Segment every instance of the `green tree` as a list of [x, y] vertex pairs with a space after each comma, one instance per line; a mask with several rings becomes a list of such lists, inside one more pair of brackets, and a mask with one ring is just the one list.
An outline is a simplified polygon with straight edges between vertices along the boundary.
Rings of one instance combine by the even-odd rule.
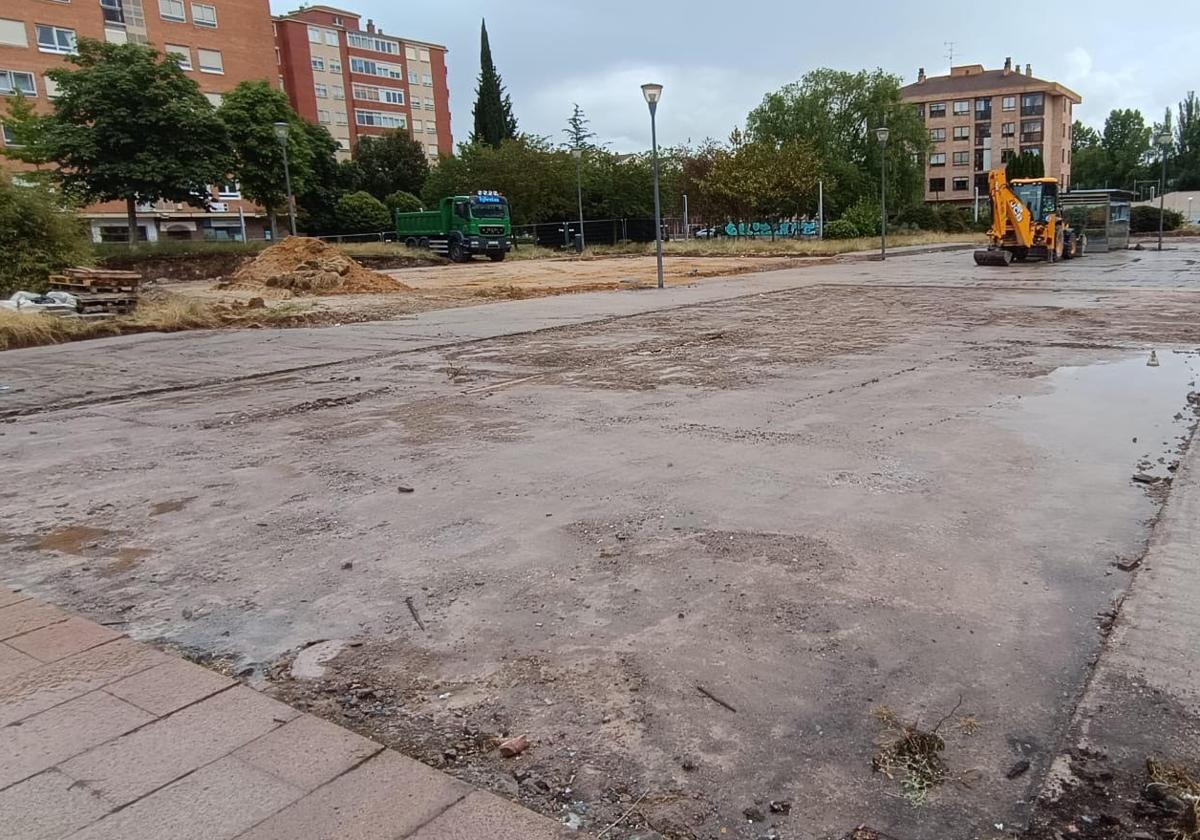
[[1147, 126], [1141, 113], [1135, 109], [1114, 109], [1106, 120], [1101, 140], [1101, 146], [1105, 153], [1108, 186], [1115, 188], [1132, 189], [1144, 159], [1150, 148], [1151, 127]]
[[779, 142], [768, 139], [752, 141], [735, 129], [727, 146], [710, 145], [705, 154], [711, 161], [707, 174], [699, 178], [694, 185], [706, 214], [715, 214], [717, 219], [740, 221], [773, 220], [798, 216], [815, 210], [818, 180], [821, 176], [820, 164], [814, 151], [806, 141], [795, 139]]
[[16, 290], [36, 291], [44, 287], [49, 275], [87, 260], [88, 248], [83, 226], [71, 207], [62, 205], [58, 197], [43, 185], [17, 186], [5, 172], [0, 171], [0, 253], [5, 256], [0, 262], [0, 296], [6, 297]]
[[394, 219], [396, 213], [401, 212], [407, 213], [421, 211], [424, 206], [419, 197], [411, 193], [403, 191], [397, 191], [388, 195], [384, 200], [386, 206], [392, 219]]
[[751, 140], [784, 143], [797, 140], [807, 144], [820, 162], [826, 180], [827, 211], [837, 215], [862, 197], [878, 195], [881, 152], [875, 129], [886, 124], [890, 133], [887, 148], [888, 193], [896, 208], [922, 200], [923, 169], [915, 160], [928, 150], [928, 133], [916, 110], [900, 100], [900, 79], [881, 70], [852, 72], [818, 69], [764, 97], [764, 101], [747, 115], [747, 131]]
[[309, 177], [301, 181], [295, 195], [298, 208], [298, 228], [311, 235], [332, 234], [338, 230], [337, 202], [344, 193], [352, 189], [352, 180], [348, 162], [339, 162], [336, 157], [339, 145], [324, 126], [300, 120], [299, 125], [311, 155]]
[[1193, 190], [1200, 189], [1200, 101], [1194, 91], [1189, 91], [1183, 100], [1179, 102], [1175, 121], [1176, 189], [1185, 190]]
[[1041, 155], [1028, 152], [1022, 152], [1009, 160], [1006, 166], [1006, 175], [1008, 179], [1027, 178], [1040, 178], [1045, 176], [1044, 162]]
[[494, 148], [499, 146], [503, 141], [515, 139], [517, 135], [517, 123], [512, 111], [511, 99], [505, 91], [501, 78], [492, 58], [485, 20], [481, 25], [481, 66], [476, 93], [477, 97], [473, 111], [474, 125], [471, 142], [485, 144]]
[[584, 149], [592, 147], [591, 139], [597, 135], [589, 129], [590, 122], [586, 117], [582, 109], [577, 103], [573, 103], [573, 111], [567, 121], [567, 125], [563, 132], [567, 137], [567, 147], [573, 149]]
[[45, 73], [57, 86], [53, 113], [31, 121], [12, 120], [16, 131], [32, 138], [26, 149], [7, 149], [8, 155], [36, 163], [55, 164], [55, 178], [68, 196], [81, 202], [125, 201], [131, 245], [137, 241], [136, 205], [140, 203], [167, 200], [206, 206], [212, 185], [223, 180], [230, 168], [228, 133], [195, 82], [185, 75], [174, 58], [165, 58], [151, 48], [135, 44], [115, 44], [81, 38], [75, 53], [66, 59], [75, 68], [57, 67]]
[[1084, 149], [1099, 147], [1101, 142], [1101, 136], [1099, 132], [1083, 123], [1079, 120], [1075, 120], [1072, 126], [1071, 136], [1072, 142], [1072, 155], [1076, 154]]
[[225, 96], [218, 112], [229, 133], [234, 153], [233, 176], [240, 183], [243, 196], [265, 207], [269, 215], [272, 231], [278, 230], [276, 217], [280, 208], [286, 208], [287, 196], [283, 146], [276, 134], [274, 124], [280, 122], [288, 124], [287, 151], [288, 163], [294, 196], [306, 192], [312, 179], [313, 151], [310, 145], [310, 133], [303, 122], [291, 107], [286, 94], [263, 81], [248, 81], [240, 83]]
[[397, 191], [420, 193], [429, 172], [429, 165], [421, 145], [404, 131], [394, 131], [381, 136], [364, 136], [360, 138], [355, 149], [351, 170], [356, 190], [365, 191], [382, 201], [390, 194]]
[[368, 193], [360, 191], [345, 194], [338, 200], [337, 209], [340, 231], [347, 234], [374, 233], [391, 229], [393, 225], [388, 209], [383, 203]]

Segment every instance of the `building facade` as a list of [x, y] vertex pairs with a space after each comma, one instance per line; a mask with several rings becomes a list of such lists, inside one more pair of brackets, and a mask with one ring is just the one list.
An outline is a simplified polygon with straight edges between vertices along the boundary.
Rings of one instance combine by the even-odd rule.
[[925, 159], [925, 199], [930, 202], [962, 202], [974, 200], [976, 188], [982, 198], [988, 195], [988, 171], [1002, 166], [1018, 153], [1029, 152], [1043, 157], [1046, 176], [1057, 178], [1063, 191], [1070, 188], [1072, 108], [1081, 102], [1080, 95], [1060, 84], [1035, 78], [1028, 63], [1023, 72], [1007, 57], [1003, 69], [987, 71], [980, 65], [953, 66], [949, 75], [927, 77], [922, 67], [915, 82], [901, 89], [902, 100], [916, 107], [929, 130], [930, 150]]
[[[18, 94], [29, 97], [38, 110], [49, 111], [55, 91], [53, 82], [44, 75], [47, 70], [62, 66], [80, 37], [116, 43], [142, 43], [179, 57], [180, 65], [214, 104], [242, 80], [276, 80], [276, 62], [269, 46], [273, 38], [268, 0], [17, 0], [0, 2], [0, 98]], [[236, 184], [213, 185], [213, 205], [209, 211], [172, 203], [139, 206], [138, 222], [141, 239], [232, 239], [241, 237], [244, 225], [251, 237], [263, 235], [262, 209], [242, 200]], [[110, 203], [87, 208], [82, 215], [89, 221], [94, 241], [124, 241], [127, 229], [124, 204]], [[11, 133], [0, 127], [0, 144], [7, 145], [13, 140]], [[0, 157], [0, 165], [19, 170], [20, 165]]]
[[360, 137], [406, 130], [422, 147], [432, 163], [441, 155], [450, 155], [453, 151], [445, 46], [386, 34], [368, 19], [363, 29], [358, 14], [328, 6], [309, 6], [274, 19], [278, 76], [299, 116], [325, 126], [340, 144], [339, 156], [347, 160]]

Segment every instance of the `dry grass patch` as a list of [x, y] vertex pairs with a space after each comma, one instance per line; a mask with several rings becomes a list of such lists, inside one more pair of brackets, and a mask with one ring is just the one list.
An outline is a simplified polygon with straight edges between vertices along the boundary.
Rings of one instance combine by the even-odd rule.
[[1148, 780], [1144, 790], [1146, 797], [1175, 814], [1175, 823], [1167, 831], [1166, 837], [1172, 840], [1200, 840], [1200, 783], [1184, 764], [1150, 757], [1146, 762]]

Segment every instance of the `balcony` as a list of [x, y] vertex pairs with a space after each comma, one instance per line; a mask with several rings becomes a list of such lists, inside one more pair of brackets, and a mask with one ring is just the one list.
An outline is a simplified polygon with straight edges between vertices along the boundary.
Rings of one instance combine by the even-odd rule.
[[975, 110], [975, 120], [978, 122], [990, 122], [992, 118], [992, 110], [990, 107], [983, 110]]
[[1020, 111], [1021, 116], [1025, 117], [1030, 116], [1043, 116], [1045, 112], [1044, 102], [1034, 105], [1028, 105], [1022, 104]]
[[1043, 132], [1032, 132], [1030, 133], [1022, 133], [1020, 136], [1020, 144], [1040, 144], [1043, 140]]

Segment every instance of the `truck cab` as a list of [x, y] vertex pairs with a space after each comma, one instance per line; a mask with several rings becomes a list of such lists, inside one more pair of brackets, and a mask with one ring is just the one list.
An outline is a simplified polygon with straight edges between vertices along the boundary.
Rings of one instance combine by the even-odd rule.
[[397, 235], [410, 247], [426, 247], [456, 262], [466, 261], [475, 255], [484, 254], [494, 261], [501, 261], [511, 248], [511, 223], [508, 202], [498, 191], [481, 190], [469, 195], [452, 196], [441, 199], [437, 210], [395, 214]]

